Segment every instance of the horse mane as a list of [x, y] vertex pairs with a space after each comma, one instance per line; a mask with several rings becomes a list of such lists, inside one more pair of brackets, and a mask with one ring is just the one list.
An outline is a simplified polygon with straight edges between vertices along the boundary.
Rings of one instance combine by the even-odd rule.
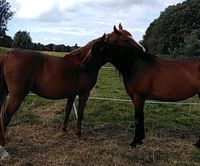
[[66, 53], [64, 57], [71, 56], [76, 56], [81, 55], [82, 51], [82, 47], [78, 48], [70, 52]]
[[[141, 49], [130, 46], [122, 46], [110, 43], [107, 43], [105, 47], [109, 53], [109, 55], [112, 55], [112, 61], [116, 64], [118, 65], [118, 70], [119, 68], [120, 72], [128, 74], [134, 72], [135, 67], [140, 65], [140, 69], [142, 66], [143, 68], [148, 67], [158, 67], [157, 61], [158, 57], [152, 54], [147, 53], [142, 50]], [[136, 61], [139, 59], [141, 63], [142, 62], [141, 64], [136, 64]]]
[[66, 56], [63, 57], [72, 56], [78, 56], [82, 59], [86, 56], [89, 51], [94, 43], [98, 40], [100, 39], [98, 38], [99, 39], [95, 39], [89, 42], [84, 46], [78, 48], [64, 55]]

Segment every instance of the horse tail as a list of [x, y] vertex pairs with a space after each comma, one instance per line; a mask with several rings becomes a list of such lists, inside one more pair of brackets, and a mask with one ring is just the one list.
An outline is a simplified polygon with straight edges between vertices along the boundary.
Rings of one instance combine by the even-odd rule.
[[4, 75], [4, 64], [6, 56], [7, 55], [4, 55], [0, 56], [0, 145], [5, 145], [5, 141], [4, 126], [4, 119], [3, 121], [5, 109], [6, 97], [8, 93], [7, 91], [7, 87]]

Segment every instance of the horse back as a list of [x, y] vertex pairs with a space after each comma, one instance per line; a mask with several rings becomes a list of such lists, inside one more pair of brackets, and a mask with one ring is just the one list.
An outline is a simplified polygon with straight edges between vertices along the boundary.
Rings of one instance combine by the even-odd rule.
[[18, 94], [22, 94], [28, 91], [31, 87], [32, 86], [37, 74], [38, 74], [44, 62], [44, 58], [43, 54], [38, 52], [25, 50], [17, 49], [15, 49], [8, 52], [4, 55], [4, 65], [3, 69], [4, 75], [8, 90], [9, 93]]
[[44, 56], [42, 53], [34, 51], [24, 50], [19, 49], [15, 49], [7, 53], [5, 63], [5, 72], [7, 75], [10, 74], [14, 77], [14, 76], [19, 77], [17, 76], [21, 75], [21, 77], [25, 77], [28, 75], [33, 75], [42, 65], [44, 61]]
[[129, 80], [126, 87], [130, 95], [131, 94], [137, 93], [139, 94], [148, 97], [146, 98], [170, 101], [176, 101], [185, 99], [194, 95], [200, 92], [200, 61], [198, 60], [159, 60], [157, 65], [159, 66], [156, 68], [148, 68], [148, 70], [144, 69], [143, 71], [139, 73], [137, 77], [134, 77], [134, 80]]

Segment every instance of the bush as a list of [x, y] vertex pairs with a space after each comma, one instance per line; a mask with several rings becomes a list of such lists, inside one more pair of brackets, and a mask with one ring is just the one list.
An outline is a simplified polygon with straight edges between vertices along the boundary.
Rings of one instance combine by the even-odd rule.
[[10, 48], [12, 44], [13, 41], [11, 37], [6, 35], [4, 35], [4, 36], [0, 38], [0, 46], [5, 47], [6, 47]]
[[190, 34], [186, 36], [185, 41], [185, 53], [189, 53], [195, 55], [200, 55], [200, 29], [195, 29], [197, 30], [193, 30]]

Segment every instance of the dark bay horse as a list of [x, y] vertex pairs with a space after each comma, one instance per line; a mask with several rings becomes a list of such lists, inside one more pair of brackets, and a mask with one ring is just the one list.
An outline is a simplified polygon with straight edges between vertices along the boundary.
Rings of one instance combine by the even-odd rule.
[[[66, 126], [76, 95], [80, 96], [79, 97], [78, 112], [78, 117], [76, 130], [76, 134], [81, 137], [81, 123], [83, 116], [85, 106], [89, 96], [91, 90], [94, 86], [97, 80], [98, 73], [100, 68], [89, 70], [81, 70], [81, 63], [94, 43], [96, 41], [100, 39], [95, 39], [84, 46], [68, 54], [63, 57], [57, 57], [49, 56], [45, 54], [38, 52], [25, 50], [15, 49], [6, 53], [0, 57], [0, 104], [1, 108], [0, 125], [0, 152], [2, 152], [0, 155], [1, 159], [5, 158], [9, 155], [5, 150], [5, 131], [13, 115], [19, 108], [22, 102], [27, 95], [30, 91], [42, 97], [49, 99], [61, 99], [68, 98], [67, 105], [65, 111], [65, 115], [64, 120], [62, 126], [62, 130], [66, 132]], [[115, 29], [121, 33], [121, 36], [127, 36], [128, 32], [122, 28], [121, 23], [119, 26], [119, 30]], [[115, 43], [120, 39], [114, 37], [116, 36], [115, 32], [111, 34], [110, 42]], [[9, 98], [7, 102], [5, 109], [4, 106], [5, 100], [9, 93]]]
[[[131, 44], [127, 42], [121, 41], [121, 45], [124, 42], [124, 47], [118, 44], [114, 44], [109, 42], [105, 42], [105, 34], [100, 41], [95, 42], [86, 58], [84, 59], [83, 64], [86, 69], [91, 69], [96, 66], [100, 67], [108, 62], [112, 63], [119, 71], [123, 77], [123, 82], [125, 86], [127, 93], [131, 97], [132, 101], [135, 106], [135, 125], [136, 125], [134, 138], [130, 145], [135, 148], [137, 144], [142, 144], [142, 140], [145, 138], [144, 125], [144, 115], [143, 111], [144, 105], [146, 99], [151, 99], [163, 101], [178, 101], [186, 99], [200, 93], [200, 61], [190, 60], [163, 60], [153, 55], [151, 55], [144, 51], [141, 46], [135, 47]], [[196, 144], [197, 147], [200, 147], [200, 139]]]

